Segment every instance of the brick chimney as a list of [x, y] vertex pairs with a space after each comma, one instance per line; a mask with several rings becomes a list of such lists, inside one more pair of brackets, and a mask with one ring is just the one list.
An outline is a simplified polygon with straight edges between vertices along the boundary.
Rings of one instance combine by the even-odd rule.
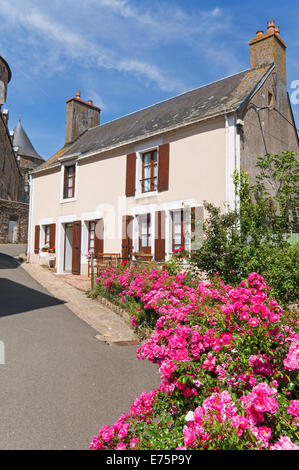
[[267, 65], [275, 63], [277, 76], [278, 80], [282, 81], [286, 87], [287, 82], [286, 65], [286, 49], [287, 47], [280, 35], [279, 25], [275, 25], [275, 20], [269, 20], [268, 23], [267, 32], [262, 31], [258, 31], [255, 38], [250, 41], [250, 46], [251, 68]]
[[75, 98], [72, 98], [66, 101], [67, 106], [66, 115], [65, 145], [67, 146], [73, 143], [75, 139], [79, 137], [84, 131], [88, 129], [96, 126], [100, 124], [100, 116], [101, 108], [94, 106], [92, 100], [90, 100], [87, 102], [81, 100], [81, 96], [79, 91], [78, 91]]

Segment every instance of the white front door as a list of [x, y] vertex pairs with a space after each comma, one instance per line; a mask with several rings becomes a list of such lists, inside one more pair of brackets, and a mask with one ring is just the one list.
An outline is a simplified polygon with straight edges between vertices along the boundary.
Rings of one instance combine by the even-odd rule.
[[18, 222], [13, 220], [10, 220], [9, 223], [8, 241], [9, 243], [13, 243], [17, 242], [17, 236]]
[[65, 227], [65, 240], [64, 261], [64, 272], [69, 273], [73, 272], [72, 271], [72, 252], [73, 232], [73, 225], [68, 223]]

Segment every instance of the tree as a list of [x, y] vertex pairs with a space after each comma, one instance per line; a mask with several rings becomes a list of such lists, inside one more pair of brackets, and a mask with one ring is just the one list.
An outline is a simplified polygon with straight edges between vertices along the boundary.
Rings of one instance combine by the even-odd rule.
[[259, 159], [257, 165], [259, 172], [256, 185], [252, 186], [249, 182], [247, 173], [234, 174], [236, 193], [240, 201], [239, 208], [222, 213], [220, 209], [209, 203], [204, 204], [209, 216], [203, 225], [204, 235], [204, 240], [200, 248], [192, 253], [191, 262], [199, 269], [212, 277], [218, 273], [224, 282], [235, 285], [248, 276], [252, 272], [257, 272], [267, 278], [278, 300], [285, 304], [291, 301], [295, 301], [299, 299], [298, 286], [298, 245], [292, 248], [286, 240], [284, 234], [296, 230], [299, 224], [295, 216], [298, 199], [298, 164], [293, 153], [285, 152], [281, 155], [267, 155]]
[[259, 171], [257, 178], [257, 183], [253, 189], [259, 196], [269, 200], [271, 199], [276, 205], [278, 212], [278, 222], [281, 228], [288, 232], [299, 231], [299, 221], [298, 217], [299, 199], [299, 163], [294, 152], [284, 152], [281, 154], [268, 154], [264, 157], [260, 157], [257, 162], [257, 167]]

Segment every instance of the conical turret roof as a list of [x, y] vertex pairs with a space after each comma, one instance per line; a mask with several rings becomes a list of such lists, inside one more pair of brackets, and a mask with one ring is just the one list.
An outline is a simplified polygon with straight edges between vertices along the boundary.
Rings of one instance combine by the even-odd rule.
[[14, 130], [13, 141], [13, 147], [18, 147], [18, 154], [24, 156], [37, 158], [43, 161], [45, 160], [37, 153], [32, 144], [23, 127], [21, 123], [21, 120], [19, 120], [17, 125]]

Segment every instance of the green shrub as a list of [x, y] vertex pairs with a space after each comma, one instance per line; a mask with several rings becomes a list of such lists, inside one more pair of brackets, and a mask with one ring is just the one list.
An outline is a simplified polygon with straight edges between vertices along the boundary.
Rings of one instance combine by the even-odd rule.
[[203, 226], [204, 234], [204, 239], [201, 247], [192, 253], [191, 261], [194, 266], [212, 278], [218, 273], [223, 281], [231, 285], [236, 285], [251, 273], [256, 272], [267, 278], [274, 296], [283, 306], [299, 300], [298, 283], [298, 255], [299, 251], [298, 244], [292, 244], [287, 241], [286, 233], [292, 233], [299, 230], [298, 221], [295, 210], [298, 203], [299, 164], [293, 152], [285, 152], [280, 155], [268, 155], [258, 159], [257, 167], [258, 173], [257, 182], [255, 186], [250, 185], [247, 174], [243, 172], [239, 174], [235, 173], [235, 182], [236, 192], [240, 202], [238, 209], [222, 213], [220, 208], [205, 202], [205, 207], [208, 213], [208, 217]]

